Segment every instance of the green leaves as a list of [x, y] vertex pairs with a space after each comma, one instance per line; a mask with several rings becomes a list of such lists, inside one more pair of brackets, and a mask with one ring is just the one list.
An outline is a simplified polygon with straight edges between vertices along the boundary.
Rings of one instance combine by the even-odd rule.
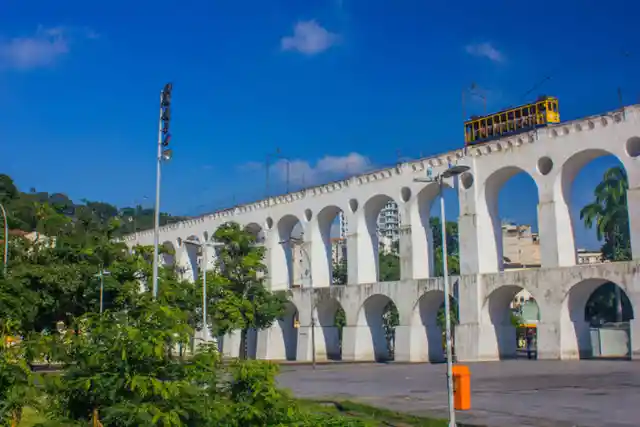
[[266, 268], [262, 261], [264, 257], [264, 248], [256, 244], [256, 237], [247, 229], [243, 229], [238, 223], [228, 222], [219, 227], [214, 235], [214, 239], [219, 245], [215, 272], [207, 276], [207, 286], [209, 321], [212, 332], [217, 336], [223, 335], [238, 329], [242, 331], [240, 347], [240, 353], [242, 357], [246, 356], [246, 337], [248, 329], [262, 329], [269, 328], [277, 318], [282, 317], [287, 299], [286, 293], [273, 293], [265, 287], [263, 278], [266, 273]]
[[623, 167], [613, 167], [606, 171], [601, 182], [596, 187], [594, 191], [595, 200], [581, 209], [580, 216], [587, 228], [595, 228], [598, 240], [604, 240], [602, 250], [605, 260], [620, 261], [631, 259], [631, 255], [627, 201], [628, 182], [626, 172]]

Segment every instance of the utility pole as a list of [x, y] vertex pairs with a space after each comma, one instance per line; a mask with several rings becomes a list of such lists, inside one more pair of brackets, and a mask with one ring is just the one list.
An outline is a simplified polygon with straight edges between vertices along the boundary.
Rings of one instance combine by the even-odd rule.
[[286, 193], [289, 193], [290, 187], [290, 163], [289, 159], [283, 156], [281, 152], [280, 148], [277, 148], [275, 153], [267, 154], [265, 163], [266, 165], [266, 185], [265, 198], [270, 197], [270, 173], [271, 159], [273, 158], [280, 159], [286, 161]]
[[159, 251], [160, 204], [161, 182], [161, 170], [162, 162], [170, 160], [172, 156], [172, 149], [168, 148], [171, 138], [169, 131], [171, 112], [170, 108], [172, 91], [172, 83], [167, 83], [161, 92], [160, 97], [160, 103], [159, 126], [157, 148], [156, 187], [155, 213], [154, 228], [154, 251], [153, 266], [152, 287], [153, 297], [156, 298], [158, 291], [158, 275]]
[[0, 202], [0, 209], [2, 213], [4, 221], [4, 243], [3, 266], [3, 277], [7, 277], [8, 254], [9, 241], [8, 220], [7, 214], [4, 207]]

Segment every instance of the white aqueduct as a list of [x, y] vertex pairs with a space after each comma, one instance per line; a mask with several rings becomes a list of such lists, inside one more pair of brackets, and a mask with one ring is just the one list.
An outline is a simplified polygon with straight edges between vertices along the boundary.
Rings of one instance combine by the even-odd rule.
[[[589, 325], [585, 320], [584, 307], [592, 291], [609, 280], [621, 287], [636, 311], [640, 305], [640, 104], [620, 110], [556, 125], [541, 130], [406, 163], [389, 168], [220, 211], [160, 228], [160, 242], [175, 248], [175, 255], [162, 260], [186, 268], [191, 278], [199, 273], [194, 246], [183, 243], [188, 239], [207, 241], [223, 222], [234, 221], [252, 228], [264, 241], [270, 286], [273, 290], [290, 289], [292, 274], [290, 251], [279, 242], [289, 239], [294, 226], [300, 222], [309, 259], [312, 282], [293, 290], [287, 317], [267, 330], [257, 332], [252, 351], [257, 358], [311, 360], [311, 316], [317, 319], [315, 333], [317, 360], [331, 358], [341, 353], [342, 360], [365, 361], [384, 357], [388, 352], [382, 326], [382, 309], [391, 299], [400, 313], [395, 335], [395, 361], [433, 361], [442, 359], [441, 332], [436, 324], [436, 312], [444, 300], [443, 279], [435, 276], [428, 213], [439, 191], [436, 184], [414, 182], [414, 178], [424, 176], [428, 167], [438, 174], [454, 163], [471, 167], [458, 179], [459, 227], [461, 276], [452, 278], [457, 292], [461, 320], [455, 331], [456, 353], [460, 361], [496, 360], [516, 354], [515, 334], [509, 320], [509, 304], [517, 292], [524, 288], [533, 295], [541, 311], [538, 327], [538, 357], [546, 359], [575, 359], [591, 350]], [[573, 219], [568, 208], [572, 182], [582, 167], [592, 159], [609, 154], [617, 157], [627, 171], [629, 182], [628, 203], [633, 261], [577, 266]], [[538, 218], [542, 268], [516, 271], [502, 271], [501, 227], [497, 204], [499, 191], [509, 178], [523, 171], [532, 177], [538, 189]], [[402, 213], [400, 240], [401, 281], [378, 282], [376, 219], [381, 208], [390, 198], [397, 202]], [[331, 259], [330, 228], [340, 210], [347, 218], [348, 285], [331, 286]], [[630, 321], [632, 358], [640, 358], [640, 322], [637, 318]], [[124, 237], [128, 246], [153, 244], [153, 231], [149, 230]], [[343, 307], [347, 322], [340, 345], [334, 321], [336, 309]], [[237, 334], [224, 337], [224, 353], [237, 353]], [[301, 327], [293, 330], [293, 316], [298, 314]], [[204, 264], [211, 267], [215, 253]]]

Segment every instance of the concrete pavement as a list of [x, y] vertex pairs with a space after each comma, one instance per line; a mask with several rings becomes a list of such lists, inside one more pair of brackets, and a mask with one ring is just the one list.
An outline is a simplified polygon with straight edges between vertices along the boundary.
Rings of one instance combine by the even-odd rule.
[[[498, 427], [534, 426], [539, 427], [638, 427], [640, 423], [640, 363], [623, 361], [543, 361], [514, 360], [498, 362], [469, 364], [472, 374], [472, 411], [457, 414], [460, 421]], [[354, 400], [389, 409], [421, 415], [445, 418], [447, 413], [445, 364], [331, 364], [318, 366], [315, 372], [308, 366], [283, 366], [279, 379], [281, 385], [292, 390], [297, 396], [310, 398], [331, 397]]]

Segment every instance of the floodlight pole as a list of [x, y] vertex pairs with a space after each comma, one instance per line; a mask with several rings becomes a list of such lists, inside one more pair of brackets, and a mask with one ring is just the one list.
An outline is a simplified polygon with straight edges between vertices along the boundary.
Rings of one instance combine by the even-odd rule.
[[160, 208], [161, 184], [162, 146], [162, 130], [163, 126], [162, 119], [162, 107], [163, 91], [161, 91], [160, 98], [160, 107], [158, 133], [157, 146], [156, 173], [155, 200], [154, 225], [154, 248], [153, 263], [152, 286], [152, 294], [154, 299], [157, 299], [158, 289], [159, 245]]

